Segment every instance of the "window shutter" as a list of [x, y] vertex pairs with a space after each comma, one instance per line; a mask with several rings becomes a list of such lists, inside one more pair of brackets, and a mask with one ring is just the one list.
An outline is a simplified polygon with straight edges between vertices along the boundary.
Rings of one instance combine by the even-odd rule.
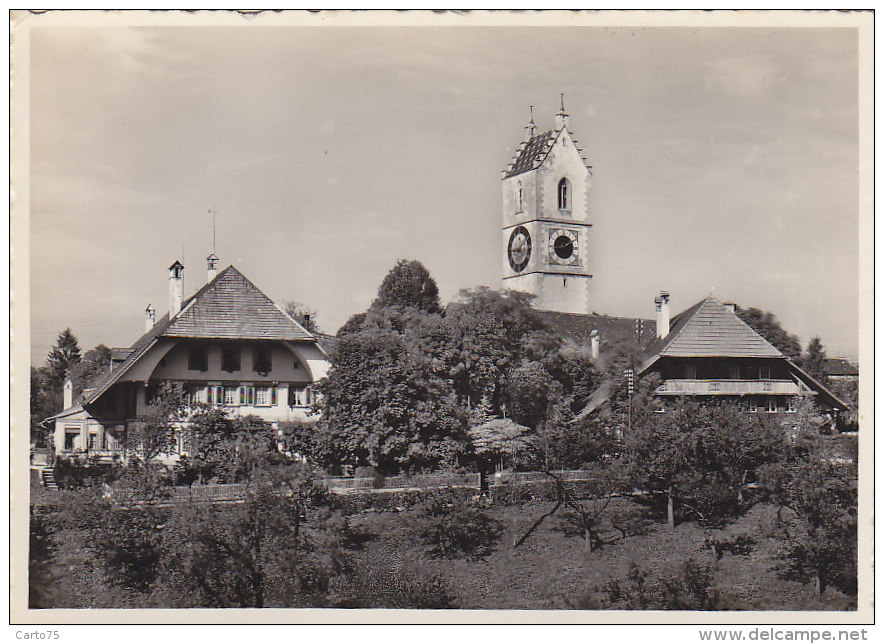
[[277, 404], [277, 387], [275, 386], [271, 387], [270, 394], [270, 402], [271, 406], [276, 406]]
[[249, 388], [248, 386], [248, 405], [251, 405], [250, 406], [255, 404], [255, 388], [254, 386], [250, 386]]
[[244, 386], [240, 386], [239, 389], [239, 404], [241, 405], [245, 405], [246, 403], [246, 389]]

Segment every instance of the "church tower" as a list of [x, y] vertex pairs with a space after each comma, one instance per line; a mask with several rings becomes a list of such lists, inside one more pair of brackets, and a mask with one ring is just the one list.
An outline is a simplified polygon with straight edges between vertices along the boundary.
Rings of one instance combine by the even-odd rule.
[[505, 171], [502, 182], [503, 204], [503, 288], [531, 293], [536, 296], [534, 304], [537, 309], [570, 313], [590, 313], [590, 297], [589, 246], [591, 225], [588, 218], [588, 198], [591, 180], [590, 170], [568, 127], [568, 116], [565, 112], [562, 97], [562, 107], [556, 115], [555, 129], [539, 133], [534, 123], [533, 109], [523, 142]]

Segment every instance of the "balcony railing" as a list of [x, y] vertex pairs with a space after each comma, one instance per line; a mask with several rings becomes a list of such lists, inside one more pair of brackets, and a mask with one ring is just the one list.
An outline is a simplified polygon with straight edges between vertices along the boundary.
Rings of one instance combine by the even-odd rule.
[[799, 395], [798, 385], [790, 380], [728, 380], [668, 379], [654, 392], [659, 395]]

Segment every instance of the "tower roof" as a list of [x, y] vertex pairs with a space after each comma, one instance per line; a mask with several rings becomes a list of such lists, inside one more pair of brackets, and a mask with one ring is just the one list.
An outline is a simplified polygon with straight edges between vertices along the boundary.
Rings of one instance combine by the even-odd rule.
[[558, 133], [554, 130], [550, 130], [531, 137], [514, 160], [504, 176], [507, 178], [518, 175], [528, 171], [533, 170], [540, 166], [555, 142]]

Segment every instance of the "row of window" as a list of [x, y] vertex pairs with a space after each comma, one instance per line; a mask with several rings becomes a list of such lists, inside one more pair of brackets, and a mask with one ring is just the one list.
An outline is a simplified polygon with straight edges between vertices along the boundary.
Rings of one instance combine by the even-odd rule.
[[[779, 413], [779, 399], [776, 397], [767, 397], [766, 399], [760, 400], [756, 398], [750, 398], [746, 400], [746, 411], [750, 413], [757, 413], [763, 410], [771, 414]], [[797, 408], [796, 401], [794, 397], [790, 396], [783, 400], [784, 413], [797, 413]], [[657, 412], [661, 413], [665, 412], [665, 407], [661, 406], [657, 408]]]
[[[727, 379], [737, 380], [742, 379], [754, 379], [757, 374], [757, 379], [762, 380], [771, 380], [771, 368], [767, 366], [752, 367], [744, 366], [742, 370], [740, 364], [731, 364], [727, 366]], [[684, 365], [684, 378], [690, 380], [694, 380], [698, 379], [698, 370], [696, 364], [688, 363]], [[721, 376], [714, 379], [724, 379], [725, 373], [707, 373], [702, 375], [707, 376]]]
[[[266, 375], [272, 371], [272, 351], [270, 347], [254, 347], [252, 351], [253, 362], [252, 367], [253, 371], [262, 375]], [[240, 346], [223, 346], [221, 354], [221, 370], [229, 373], [240, 371], [242, 367]], [[208, 370], [208, 348], [202, 344], [190, 348], [188, 359], [188, 369], [192, 371], [199, 371], [204, 372]], [[299, 365], [295, 364], [296, 370]]]
[[[567, 178], [562, 178], [559, 183], [557, 189], [557, 206], [559, 210], [569, 211], [569, 195], [570, 185]], [[521, 181], [517, 182], [516, 201], [516, 213], [523, 212], [523, 186]]]
[[[248, 406], [273, 407], [278, 405], [279, 388], [275, 385], [190, 385], [185, 388], [185, 394], [188, 404], [211, 404], [225, 406]], [[288, 390], [288, 406], [310, 406], [313, 402], [312, 387], [299, 387], [290, 386]]]
[[[767, 413], [778, 413], [778, 397], [769, 397], [764, 401]], [[790, 396], [785, 398], [784, 403], [784, 409], [785, 413], [795, 413], [797, 409], [795, 398]], [[758, 399], [752, 398], [747, 400], [747, 411], [750, 413], [756, 413], [763, 407]]]

